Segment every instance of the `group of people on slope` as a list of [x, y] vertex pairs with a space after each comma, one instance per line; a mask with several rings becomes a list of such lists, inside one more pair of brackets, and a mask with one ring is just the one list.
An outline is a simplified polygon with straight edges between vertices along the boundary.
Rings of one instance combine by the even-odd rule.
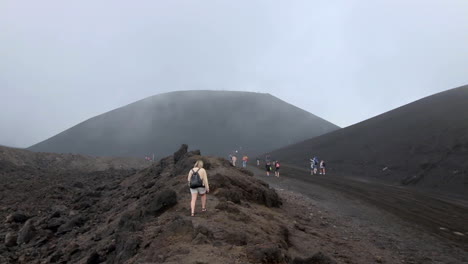
[[[202, 212], [206, 212], [207, 193], [210, 191], [207, 172], [204, 168], [203, 169], [204, 164], [202, 160], [197, 160], [193, 167], [188, 174], [187, 179], [190, 190], [191, 196], [191, 216], [195, 216], [195, 208], [197, 199], [200, 194], [201, 200]], [[265, 163], [266, 175], [270, 177], [270, 172], [274, 169], [276, 178], [280, 176], [280, 168], [281, 166], [278, 160], [271, 161], [269, 156], [266, 156]], [[320, 169], [319, 173], [325, 175], [326, 171], [326, 165], [324, 160], [319, 161], [318, 157], [313, 157], [315, 158], [310, 159], [311, 165], [311, 175], [316, 175], [319, 168]], [[237, 159], [233, 154], [233, 159], [231, 159], [234, 167]], [[245, 160], [243, 157], [243, 166], [246, 166], [248, 159], [247, 155]], [[257, 157], [257, 166], [260, 166], [260, 161]]]
[[[235, 154], [230, 154], [229, 156], [229, 160], [231, 164], [235, 167], [236, 167], [237, 157]], [[242, 167], [245, 168], [247, 167], [247, 165], [249, 158], [247, 155], [244, 155], [242, 158]]]
[[[270, 176], [270, 172], [274, 171], [275, 172], [275, 176], [278, 177], [280, 176], [280, 168], [281, 166], [278, 160], [271, 161], [271, 159], [269, 155], [268, 154], [265, 158], [265, 162], [266, 176]], [[259, 168], [260, 164], [260, 160], [261, 159], [257, 158], [257, 165]]]
[[266, 171], [266, 175], [269, 176], [270, 176], [270, 172], [274, 170], [276, 178], [280, 176], [280, 169], [281, 165], [280, 165], [279, 161], [275, 161], [271, 162], [270, 161], [266, 161], [266, 166], [265, 164]]
[[320, 160], [316, 157], [314, 157], [310, 159], [311, 167], [311, 175], [317, 175], [317, 173], [318, 171], [320, 175], [325, 175], [326, 173], [326, 164], [324, 160], [318, 161]]

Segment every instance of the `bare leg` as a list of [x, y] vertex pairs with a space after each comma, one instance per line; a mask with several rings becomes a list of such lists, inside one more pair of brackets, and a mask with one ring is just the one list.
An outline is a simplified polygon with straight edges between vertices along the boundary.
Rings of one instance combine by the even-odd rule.
[[202, 195], [201, 196], [202, 210], [206, 209], [206, 203], [207, 197], [206, 193]]
[[197, 200], [198, 193], [194, 193], [196, 194], [191, 194], [191, 214], [194, 215], [196, 202]]

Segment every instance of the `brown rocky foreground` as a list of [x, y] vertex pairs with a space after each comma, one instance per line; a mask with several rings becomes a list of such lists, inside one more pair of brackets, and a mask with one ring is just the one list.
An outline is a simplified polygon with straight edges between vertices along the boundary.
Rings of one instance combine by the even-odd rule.
[[[322, 211], [316, 204], [300, 195], [285, 191], [276, 192], [265, 183], [255, 178], [250, 171], [234, 168], [224, 159], [201, 156], [199, 151], [187, 152], [187, 146], [183, 146], [178, 152], [142, 170], [109, 168], [101, 171], [81, 171], [63, 166], [61, 170], [4, 163], [0, 167], [0, 220], [0, 237], [5, 238], [0, 245], [0, 263], [297, 263], [397, 263], [398, 256], [393, 255], [394, 251], [381, 246], [368, 237], [353, 237], [338, 227], [332, 215]], [[186, 180], [186, 175], [196, 160], [202, 158], [209, 175], [211, 191], [208, 197], [207, 212], [201, 212], [199, 203], [195, 217], [191, 217], [189, 211], [190, 196]]]

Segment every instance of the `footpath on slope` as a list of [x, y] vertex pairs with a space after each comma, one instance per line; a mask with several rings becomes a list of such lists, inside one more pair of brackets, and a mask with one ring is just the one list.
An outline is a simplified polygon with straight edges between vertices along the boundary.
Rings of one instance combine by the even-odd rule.
[[391, 255], [398, 255], [404, 263], [468, 263], [468, 245], [465, 240], [468, 234], [464, 220], [468, 219], [466, 207], [459, 203], [449, 203], [421, 193], [414, 193], [404, 188], [362, 182], [339, 178], [328, 175], [324, 176], [319, 175], [311, 176], [309, 171], [289, 167], [283, 163], [280, 178], [272, 176], [267, 177], [262, 167], [252, 166], [248, 168], [255, 173], [255, 177], [265, 181], [278, 191], [281, 196], [292, 194], [310, 202], [327, 214], [327, 218], [342, 232], [360, 240], [369, 242]]

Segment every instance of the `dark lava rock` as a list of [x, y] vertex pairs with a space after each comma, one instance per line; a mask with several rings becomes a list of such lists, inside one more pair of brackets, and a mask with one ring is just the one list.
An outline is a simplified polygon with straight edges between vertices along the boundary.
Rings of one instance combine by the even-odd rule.
[[130, 211], [123, 214], [120, 219], [118, 223], [119, 232], [120, 231], [128, 231], [132, 232], [139, 231], [142, 229], [141, 220], [142, 222], [142, 216], [141, 211], [137, 210], [133, 210], [135, 211]]
[[147, 201], [147, 203], [142, 205], [143, 208], [145, 208], [145, 215], [156, 216], [158, 216], [168, 209], [177, 204], [177, 196], [175, 191], [170, 189], [166, 189], [157, 193], [152, 197], [150, 197]]
[[242, 233], [226, 233], [224, 240], [229, 244], [237, 246], [243, 246], [247, 245], [247, 238], [246, 234]]
[[66, 206], [62, 205], [55, 205], [53, 206], [52, 206], [51, 210], [53, 213], [52, 212], [51, 217], [59, 217], [63, 215], [66, 215], [66, 213], [68, 209]]
[[239, 171], [246, 175], [250, 176], [254, 176], [254, 173], [251, 171], [244, 168], [239, 168]]
[[46, 225], [44, 229], [46, 229], [50, 230], [54, 232], [57, 232], [58, 228], [64, 224], [65, 222], [65, 220], [61, 218], [52, 218], [48, 220]]
[[304, 226], [297, 223], [295, 223], [294, 226], [294, 228], [303, 232], [305, 232], [306, 228]]
[[222, 198], [235, 203], [240, 203], [241, 201], [248, 201], [253, 202], [271, 207], [279, 207], [282, 203], [280, 198], [274, 189], [270, 189], [268, 185], [252, 177], [247, 177], [219, 174], [220, 173], [210, 176], [210, 191], [219, 198]]
[[93, 203], [90, 201], [83, 201], [79, 203], [74, 206], [73, 209], [78, 210], [84, 210], [89, 208], [92, 207]]
[[86, 264], [97, 264], [102, 262], [101, 260], [101, 256], [96, 252], [92, 252], [88, 258], [87, 257]]
[[57, 263], [63, 255], [61, 251], [56, 251], [50, 256], [49, 261], [51, 263]]
[[155, 182], [153, 181], [146, 183], [142, 186], [144, 187], [142, 188], [149, 189], [155, 185]]
[[212, 231], [205, 226], [200, 225], [195, 228], [195, 233], [194, 233], [195, 235], [202, 234], [209, 238], [213, 238], [213, 234]]
[[209, 244], [209, 240], [208, 237], [201, 233], [198, 233], [196, 237], [192, 240], [192, 244], [193, 243], [197, 245], [205, 244]]
[[87, 220], [85, 217], [81, 216], [76, 216], [58, 228], [57, 232], [60, 234], [66, 233], [72, 231], [73, 229], [73, 228], [82, 226]]
[[225, 201], [222, 201], [216, 205], [215, 209], [217, 209], [231, 213], [238, 214], [240, 213], [240, 210], [236, 207], [234, 203]]
[[184, 144], [179, 148], [179, 150], [174, 153], [174, 163], [176, 163], [183, 158], [183, 156], [187, 153], [188, 149], [188, 145]]
[[27, 216], [21, 213], [16, 212], [16, 213], [11, 214], [7, 216], [6, 221], [8, 223], [22, 223], [26, 222], [29, 218], [29, 216]]
[[17, 235], [12, 232], [8, 232], [5, 236], [5, 246], [8, 247], [12, 247], [17, 245]]
[[315, 253], [312, 257], [304, 259], [300, 258], [296, 258], [293, 260], [293, 264], [336, 264], [336, 262], [332, 259], [321, 252]]
[[24, 243], [27, 243], [34, 237], [35, 233], [35, 229], [33, 225], [32, 219], [29, 219], [20, 230], [18, 234], [17, 243], [20, 245]]
[[85, 187], [83, 183], [81, 182], [75, 182], [73, 185], [73, 187], [81, 189]]
[[255, 247], [248, 250], [247, 253], [252, 262], [257, 263], [273, 264], [288, 263], [289, 257], [282, 252], [280, 248], [274, 247], [269, 247], [265, 248], [261, 247]]
[[140, 238], [131, 236], [130, 237], [126, 236], [122, 236], [122, 237], [118, 239], [115, 251], [118, 253], [118, 254], [114, 262], [110, 261], [108, 262], [111, 263], [123, 263], [127, 260], [136, 255], [140, 247], [141, 242]]
[[290, 247], [292, 244], [290, 240], [290, 234], [289, 230], [286, 226], [282, 225], [280, 227], [280, 236], [286, 245], [286, 248]]
[[61, 216], [61, 212], [57, 211], [56, 211], [51, 214], [51, 218], [57, 218]]
[[170, 235], [192, 235], [194, 231], [193, 225], [192, 221], [177, 217], [176, 219], [171, 222], [168, 226], [166, 230]]
[[228, 201], [239, 204], [241, 203], [241, 194], [238, 192], [233, 190], [222, 188], [221, 188], [218, 193], [218, 196], [225, 198]]

